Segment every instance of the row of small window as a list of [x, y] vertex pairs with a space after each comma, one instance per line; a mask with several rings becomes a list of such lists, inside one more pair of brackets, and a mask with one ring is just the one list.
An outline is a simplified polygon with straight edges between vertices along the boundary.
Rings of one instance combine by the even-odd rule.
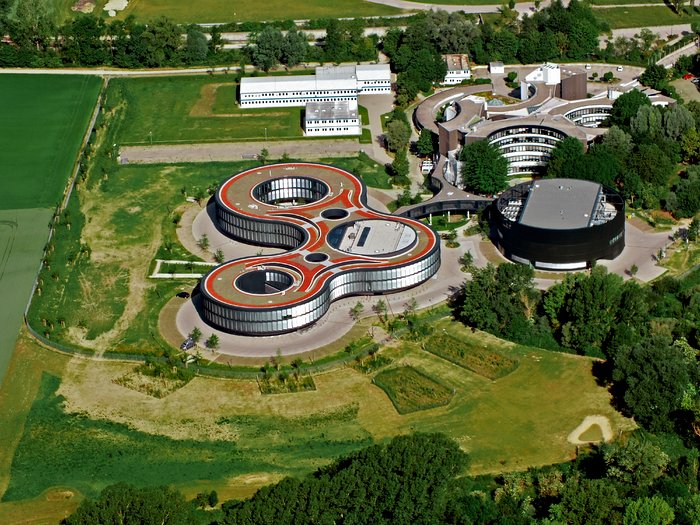
[[519, 137], [509, 137], [498, 140], [493, 140], [489, 139], [489, 143], [501, 148], [505, 147], [511, 144], [547, 144], [554, 146], [561, 140], [553, 137], [529, 136], [525, 137], [521, 136]]
[[280, 92], [258, 93], [242, 94], [242, 98], [271, 97], [307, 96], [341, 94], [350, 94], [357, 93], [358, 89], [349, 89], [345, 90], [339, 89], [337, 90], [307, 91], [295, 92]]
[[246, 309], [239, 309], [220, 304], [209, 299], [205, 300], [205, 311], [232, 320], [243, 322], [251, 322], [261, 323], [275, 321], [282, 319], [291, 319], [300, 320], [305, 324], [317, 319], [323, 315], [327, 309], [329, 300], [328, 294], [323, 294], [310, 301], [290, 307], [284, 307], [279, 309], [263, 310], [254, 308]]
[[520, 127], [510, 128], [493, 133], [488, 137], [490, 141], [493, 141], [503, 137], [526, 134], [553, 137], [562, 140], [567, 137], [567, 135], [559, 131], [549, 128], [538, 126], [526, 126]]
[[583, 108], [572, 111], [564, 115], [571, 120], [575, 120], [583, 116], [590, 115], [597, 115], [606, 116], [611, 113], [611, 106], [597, 106], [595, 107]]
[[530, 144], [528, 145], [505, 146], [500, 146], [501, 154], [506, 155], [516, 152], [529, 152], [536, 153], [534, 152], [550, 153], [554, 147], [554, 145], [536, 145]]
[[[342, 127], [326, 128], [319, 128], [311, 127], [313, 128], [308, 128], [306, 129], [307, 133], [329, 132], [340, 131], [349, 131], [350, 129], [349, 127], [345, 127], [341, 128]], [[354, 131], [357, 128], [353, 128]]]
[[551, 155], [546, 154], [544, 155], [535, 156], [531, 155], [525, 155], [510, 157], [507, 159], [511, 164], [520, 162], [524, 162], [531, 163], [539, 166], [542, 162], [547, 160]]
[[359, 119], [347, 119], [325, 120], [319, 120], [307, 119], [307, 122], [309, 122], [315, 125], [320, 124], [348, 123], [359, 124]]
[[282, 104], [280, 105], [289, 104], [305, 104], [309, 102], [319, 102], [350, 101], [356, 101], [357, 97], [337, 97], [335, 98], [319, 98], [297, 99], [259, 99], [252, 101], [241, 101], [241, 106], [260, 104]]

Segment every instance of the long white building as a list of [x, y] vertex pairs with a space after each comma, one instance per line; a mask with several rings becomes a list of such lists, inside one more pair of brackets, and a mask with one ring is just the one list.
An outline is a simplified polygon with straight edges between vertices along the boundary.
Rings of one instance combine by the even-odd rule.
[[245, 77], [241, 79], [239, 105], [245, 108], [305, 106], [309, 102], [356, 101], [359, 94], [378, 94], [391, 92], [391, 72], [388, 64], [369, 65], [333, 66], [317, 67], [314, 75], [254, 77]]

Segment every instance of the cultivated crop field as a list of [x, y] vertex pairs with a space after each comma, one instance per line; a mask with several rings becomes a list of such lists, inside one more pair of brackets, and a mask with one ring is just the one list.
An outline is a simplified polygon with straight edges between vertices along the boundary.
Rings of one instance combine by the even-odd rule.
[[165, 16], [179, 23], [215, 23], [299, 19], [307, 19], [349, 17], [362, 17], [401, 14], [401, 10], [360, 0], [336, 0], [332, 2], [325, 0], [308, 0], [301, 3], [288, 2], [283, 0], [272, 0], [262, 3], [251, 0], [241, 0], [234, 3], [224, 0], [203, 0], [194, 4], [186, 0], [132, 0], [126, 9], [117, 15], [122, 19], [130, 15], [146, 21]]
[[42, 251], [49, 232], [48, 227], [54, 208], [58, 204], [75, 161], [96, 101], [101, 81], [94, 77], [34, 75], [0, 75], [0, 92], [3, 98], [3, 108], [0, 112], [0, 171], [4, 188], [0, 194], [0, 288], [4, 291], [0, 309], [0, 384], [3, 378], [41, 259]]

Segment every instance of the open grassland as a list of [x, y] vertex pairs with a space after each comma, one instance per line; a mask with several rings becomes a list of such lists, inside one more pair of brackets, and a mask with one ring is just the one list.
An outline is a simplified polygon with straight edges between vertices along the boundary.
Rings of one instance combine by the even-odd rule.
[[685, 8], [686, 14], [682, 16], [675, 13], [668, 4], [661, 6], [632, 7], [616, 7], [600, 9], [595, 9], [595, 17], [608, 24], [611, 29], [631, 28], [683, 24], [688, 24], [700, 20], [700, 9], [696, 8]]
[[[471, 473], [520, 469], [572, 459], [576, 449], [565, 438], [589, 414], [608, 416], [616, 433], [634, 426], [610, 408], [608, 392], [596, 384], [589, 359], [514, 345], [443, 319], [434, 327], [471, 345], [485, 344], [520, 362], [518, 369], [494, 382], [420, 349], [420, 342], [403, 342], [381, 351], [399, 367], [420, 370], [452, 395], [449, 405], [400, 416], [383, 390], [372, 384], [372, 376], [346, 367], [315, 375], [316, 390], [292, 394], [262, 395], [255, 381], [196, 378], [161, 400], [120, 386], [112, 382], [134, 368], [134, 364], [86, 360], [53, 354], [23, 339], [24, 349], [12, 366], [18, 367], [0, 392], [0, 431], [7, 446], [0, 455], [8, 488], [2, 501], [35, 500], [58, 490], [93, 495], [106, 485], [121, 480], [139, 484], [172, 483], [189, 495], [213, 487], [224, 498], [247, 496], [258, 487], [286, 476], [303, 474], [341, 454], [396, 435], [415, 431], [442, 432], [457, 440], [471, 455]], [[0, 504], [0, 519], [7, 504]]]
[[374, 384], [378, 386], [384, 390], [399, 414], [406, 414], [417, 411], [430, 409], [449, 404], [453, 394], [452, 390], [443, 385], [427, 375], [410, 366], [402, 366], [381, 371], [374, 378]]
[[686, 80], [681, 78], [671, 82], [671, 85], [676, 88], [677, 92], [682, 96], [683, 100], [687, 102], [694, 101], [700, 102], [700, 92], [694, 83], [693, 84], [690, 80]]
[[0, 209], [11, 209], [53, 207], [57, 205], [75, 161], [100, 88], [101, 81], [98, 77], [58, 75], [0, 75], [3, 108], [0, 115], [0, 170], [2, 174], [3, 190], [0, 194]]
[[221, 77], [195, 76], [161, 77], [137, 79], [114, 79], [109, 87], [115, 103], [126, 101], [126, 116], [119, 133], [115, 138], [118, 144], [135, 144], [197, 142], [224, 142], [253, 140], [302, 138], [301, 108], [274, 108], [242, 109], [237, 106], [235, 95], [236, 85], [233, 78], [223, 83]]
[[117, 16], [122, 19], [129, 15], [133, 15], [143, 21], [153, 20], [161, 16], [165, 16], [179, 23], [217, 23], [277, 20], [376, 16], [402, 14], [401, 10], [360, 0], [336, 0], [332, 2], [325, 0], [307, 0], [302, 3], [288, 2], [284, 0], [272, 0], [262, 3], [251, 0], [240, 0], [234, 3], [224, 0], [203, 0], [195, 4], [186, 0], [132, 0], [124, 11]]

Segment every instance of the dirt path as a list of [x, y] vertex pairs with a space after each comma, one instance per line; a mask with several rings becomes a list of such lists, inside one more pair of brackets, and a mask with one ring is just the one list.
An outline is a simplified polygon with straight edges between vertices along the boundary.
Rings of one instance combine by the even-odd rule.
[[176, 144], [149, 146], [123, 146], [120, 151], [122, 162], [140, 164], [194, 162], [228, 162], [256, 158], [262, 149], [267, 149], [271, 158], [281, 158], [285, 153], [293, 158], [316, 159], [328, 157], [337, 157], [354, 156], [363, 148], [356, 139], [308, 139], [306, 140], [274, 141], [262, 141], [223, 143]]

